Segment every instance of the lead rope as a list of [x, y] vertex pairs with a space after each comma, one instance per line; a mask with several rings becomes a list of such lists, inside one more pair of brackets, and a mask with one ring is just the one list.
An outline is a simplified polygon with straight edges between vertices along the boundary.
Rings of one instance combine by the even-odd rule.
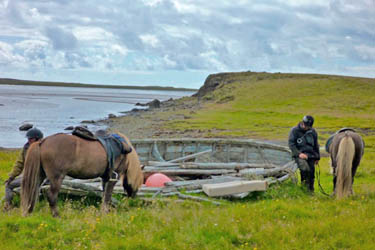
[[320, 180], [320, 166], [321, 165], [317, 164], [317, 169], [316, 167], [317, 171], [316, 169], [318, 183], [320, 191], [321, 191], [321, 193], [327, 196], [331, 196], [330, 195], [326, 193], [321, 185]]

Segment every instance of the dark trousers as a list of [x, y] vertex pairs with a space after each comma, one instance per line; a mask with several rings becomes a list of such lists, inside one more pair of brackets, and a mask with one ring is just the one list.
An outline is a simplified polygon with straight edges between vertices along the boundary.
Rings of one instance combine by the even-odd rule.
[[313, 192], [314, 190], [315, 169], [315, 160], [304, 160], [299, 158], [297, 159], [296, 160], [297, 164], [300, 171], [301, 177], [301, 181], [302, 185], [306, 186], [307, 189]]
[[14, 189], [20, 187], [22, 182], [22, 177], [18, 177], [16, 178], [5, 186], [5, 202], [9, 203], [9, 205], [12, 201], [14, 193], [13, 192]]

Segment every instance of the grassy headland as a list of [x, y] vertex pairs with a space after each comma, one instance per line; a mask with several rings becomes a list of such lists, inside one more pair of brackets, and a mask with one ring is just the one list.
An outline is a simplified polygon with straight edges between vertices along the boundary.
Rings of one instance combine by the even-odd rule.
[[[35, 212], [27, 218], [21, 218], [19, 209], [0, 215], [0, 249], [36, 248], [40, 249], [234, 249], [372, 249], [375, 244], [375, 168], [375, 79], [319, 75], [291, 74], [274, 74], [245, 72], [218, 75], [216, 89], [198, 97], [186, 97], [170, 103], [159, 111], [155, 110], [112, 120], [113, 129], [118, 129], [133, 138], [141, 137], [145, 135], [153, 137], [165, 136], [174, 137], [203, 136], [208, 137], [241, 137], [265, 139], [285, 143], [290, 129], [306, 114], [312, 114], [316, 120], [315, 125], [322, 146], [330, 134], [342, 127], [353, 127], [359, 131], [366, 143], [365, 155], [357, 173], [354, 184], [355, 196], [338, 201], [320, 194], [317, 185], [315, 195], [309, 195], [291, 181], [274, 186], [264, 193], [255, 193], [242, 201], [223, 201], [225, 205], [218, 207], [206, 203], [180, 202], [174, 200], [146, 203], [140, 200], [124, 200], [121, 206], [108, 215], [103, 214], [94, 206], [84, 205], [78, 201], [64, 202], [60, 200], [61, 219], [51, 218], [47, 203], [43, 201], [39, 203]], [[16, 157], [16, 151], [1, 151], [0, 156], [0, 184], [4, 181]], [[326, 191], [332, 190], [332, 177], [330, 173], [328, 157], [321, 159], [321, 183]], [[4, 187], [0, 188], [0, 195], [4, 194]]]
[[0, 78], [0, 85], [20, 85], [43, 86], [66, 87], [94, 88], [101, 88], [124, 89], [129, 89], [150, 90], [173, 91], [194, 91], [197, 89], [187, 88], [164, 87], [158, 86], [137, 86], [115, 85], [92, 84], [73, 83], [61, 82], [34, 81], [13, 79], [6, 78]]

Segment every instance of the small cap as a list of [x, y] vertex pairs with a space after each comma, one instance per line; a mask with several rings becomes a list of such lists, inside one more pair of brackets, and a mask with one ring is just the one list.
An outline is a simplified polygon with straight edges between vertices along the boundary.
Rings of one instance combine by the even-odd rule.
[[303, 117], [303, 120], [302, 120], [305, 125], [305, 126], [310, 127], [312, 127], [314, 122], [314, 118], [312, 116], [308, 115], [307, 115]]
[[32, 128], [27, 131], [26, 136], [28, 139], [32, 139], [34, 138], [38, 140], [43, 138], [43, 134], [40, 129], [34, 128]]

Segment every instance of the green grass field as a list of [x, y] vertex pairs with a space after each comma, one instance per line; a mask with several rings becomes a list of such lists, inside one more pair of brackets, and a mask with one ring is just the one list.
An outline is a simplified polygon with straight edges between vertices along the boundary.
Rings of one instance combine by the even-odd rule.
[[[243, 200], [228, 201], [224, 200], [222, 206], [188, 201], [180, 202], [175, 199], [146, 202], [139, 199], [131, 200], [124, 199], [120, 206], [109, 214], [102, 214], [97, 205], [100, 201], [92, 201], [91, 206], [76, 200], [59, 199], [61, 218], [52, 218], [46, 200], [39, 202], [34, 213], [26, 218], [20, 217], [20, 210], [17, 208], [8, 213], [0, 213], [0, 249], [182, 249], [373, 249], [375, 245], [375, 140], [375, 79], [313, 75], [277, 74], [255, 73], [229, 74], [232, 83], [221, 86], [213, 93], [205, 97], [204, 108], [192, 114], [184, 111], [190, 118], [179, 121], [168, 121], [164, 128], [184, 131], [194, 129], [204, 131], [207, 136], [258, 138], [282, 142], [286, 142], [290, 128], [298, 123], [304, 114], [312, 114], [316, 120], [315, 125], [322, 146], [330, 134], [342, 127], [352, 127], [358, 130], [365, 140], [366, 145], [365, 154], [356, 176], [354, 186], [355, 195], [347, 199], [338, 201], [321, 194], [317, 186], [313, 196], [291, 181], [273, 186], [265, 193], [255, 193]], [[18, 153], [13, 151], [0, 151], [0, 184], [4, 181]], [[326, 192], [333, 190], [328, 158], [324, 157], [320, 162], [321, 174], [321, 183]], [[4, 195], [3, 185], [0, 189], [0, 196]]]

